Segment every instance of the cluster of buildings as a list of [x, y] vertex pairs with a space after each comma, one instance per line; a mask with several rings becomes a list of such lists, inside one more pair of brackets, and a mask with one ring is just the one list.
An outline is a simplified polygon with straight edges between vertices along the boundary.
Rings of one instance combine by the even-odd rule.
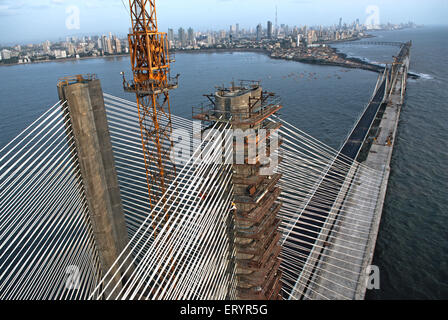
[[[267, 21], [265, 25], [259, 24], [254, 27], [246, 29], [241, 27], [238, 23], [232, 26], [227, 30], [200, 32], [195, 32], [191, 27], [186, 30], [183, 28], [179, 28], [176, 33], [174, 29], [168, 29], [168, 40], [171, 48], [178, 50], [198, 50], [208, 48], [262, 48], [266, 49], [270, 45], [279, 43], [281, 47], [285, 46], [287, 48], [305, 46], [303, 47], [315, 46], [326, 43], [338, 41], [356, 40], [367, 36], [366, 32], [372, 30], [372, 26], [368, 26], [360, 23], [359, 19], [349, 24], [343, 22], [341, 17], [338, 24], [328, 27], [321, 26], [313, 27], [304, 26], [300, 27], [282, 24], [278, 26], [271, 21]], [[387, 25], [375, 26], [374, 30], [395, 30], [413, 26], [413, 23], [396, 25], [388, 23]]]
[[44, 61], [59, 59], [103, 56], [125, 54], [129, 52], [128, 40], [121, 39], [109, 32], [109, 35], [76, 37], [68, 37], [63, 41], [52, 43], [49, 40], [39, 44], [31, 44], [23, 46], [19, 45], [0, 49], [0, 63], [10, 64], [13, 63], [26, 63]]
[[373, 36], [366, 33], [371, 30], [393, 30], [417, 27], [413, 22], [398, 25], [390, 24], [372, 27], [360, 23], [359, 19], [349, 24], [343, 22], [341, 17], [338, 24], [327, 27], [322, 26], [312, 27], [303, 26], [299, 27], [282, 24], [278, 26], [269, 21], [264, 25], [259, 24], [255, 27], [247, 29], [240, 28], [239, 24], [231, 25], [228, 30], [201, 32], [195, 32], [191, 27], [187, 30], [179, 28], [176, 34], [173, 29], [168, 29], [168, 37], [170, 48], [177, 51], [190, 50], [224, 49], [245, 51], [250, 50], [260, 50], [267, 53], [273, 58], [299, 61], [303, 62], [334, 65], [372, 70], [376, 70], [377, 66], [346, 58], [328, 44], [340, 41], [349, 41], [356, 40]]
[[[329, 27], [319, 26], [315, 27], [279, 25], [268, 20], [265, 25], [260, 24], [250, 28], [241, 28], [238, 23], [230, 26], [228, 30], [211, 31], [201, 32], [194, 31], [191, 27], [187, 29], [180, 28], [176, 31], [170, 28], [167, 34], [170, 48], [174, 50], [228, 49], [260, 49], [275, 52], [279, 49], [289, 50], [296, 48], [295, 53], [308, 54], [331, 54], [327, 49], [315, 50], [305, 50], [310, 48], [319, 47], [324, 48], [323, 44], [340, 41], [356, 40], [367, 36], [366, 31], [373, 30], [371, 26], [360, 24], [359, 19], [349, 24], [343, 22], [341, 17], [339, 23]], [[71, 58], [93, 57], [124, 54], [129, 53], [128, 39], [121, 39], [109, 32], [109, 35], [95, 36], [69, 37], [64, 41], [52, 43], [48, 40], [40, 44], [18, 45], [11, 47], [0, 48], [0, 64], [26, 63]], [[397, 25], [391, 24], [375, 26], [375, 30], [392, 30], [415, 27], [414, 23], [410, 23]]]
[[254, 28], [244, 29], [240, 29], [239, 24], [231, 25], [229, 30], [212, 31], [204, 32], [196, 32], [190, 27], [187, 31], [183, 28], [179, 28], [176, 34], [173, 29], [168, 29], [168, 38], [171, 48], [185, 50], [208, 48], [237, 47], [243, 44], [259, 47], [263, 42], [270, 41], [279, 41], [283, 43], [288, 40], [293, 46], [308, 45], [325, 42], [347, 40], [363, 37], [367, 27], [360, 24], [359, 20], [349, 25], [340, 23], [339, 25], [330, 27], [309, 27], [305, 26], [301, 27], [293, 27], [283, 24], [276, 26], [269, 20], [264, 27], [261, 23]]

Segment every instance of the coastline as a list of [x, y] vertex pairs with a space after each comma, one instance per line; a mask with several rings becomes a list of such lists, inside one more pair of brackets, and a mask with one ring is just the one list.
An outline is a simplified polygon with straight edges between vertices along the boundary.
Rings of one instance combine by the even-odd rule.
[[[353, 69], [361, 69], [378, 73], [382, 71], [384, 67], [370, 63], [369, 63], [358, 58], [353, 58], [349, 57], [345, 54], [340, 52], [336, 49], [332, 48], [339, 57], [349, 62], [356, 63], [356, 65], [345, 63], [333, 62], [331, 61], [313, 58], [296, 58], [288, 59], [281, 57], [275, 57], [271, 56], [271, 52], [265, 49], [257, 48], [214, 48], [208, 49], [193, 50], [195, 49], [179, 50], [173, 51], [175, 54], [180, 53], [178, 54], [186, 53], [190, 54], [213, 53], [222, 53], [245, 52], [252, 52], [266, 55], [270, 58], [273, 59], [289, 61], [294, 61], [309, 64], [328, 66], [343, 67]], [[355, 40], [349, 40], [352, 41], [357, 41]]]
[[[177, 50], [171, 51], [175, 54], [179, 53], [180, 54], [184, 53], [189, 54], [218, 53], [249, 52], [257, 53], [267, 55], [270, 59], [287, 60], [310, 64], [328, 66], [334, 66], [359, 69], [364, 69], [369, 71], [380, 72], [383, 68], [379, 66], [372, 64], [357, 58], [347, 58], [347, 55], [343, 53], [337, 52], [338, 55], [345, 60], [355, 62], [363, 66], [364, 67], [357, 66], [353, 66], [343, 63], [337, 63], [325, 60], [310, 58], [299, 58], [287, 59], [280, 57], [272, 57], [268, 50], [259, 48], [203, 48], [198, 50], [193, 49]], [[38, 61], [23, 63], [0, 64], [1, 67], [7, 67], [23, 65], [27, 65], [47, 63], [58, 62], [56, 63], [64, 62], [97, 59], [120, 58], [129, 56], [129, 54], [120, 54], [122, 55], [100, 56], [94, 56], [75, 58], [71, 58], [47, 60]]]
[[104, 59], [111, 58], [126, 57], [130, 55], [128, 54], [116, 54], [118, 55], [100, 56], [91, 56], [75, 58], [67, 58], [59, 59], [45, 60], [22, 63], [20, 63], [0, 64], [0, 67], [7, 67], [25, 65], [29, 65], [45, 63], [59, 62], [76, 61], [82, 60], [97, 59]]
[[[272, 56], [272, 52], [263, 48], [211, 48], [171, 50], [170, 52], [175, 54], [180, 53], [196, 54], [211, 53], [251, 52], [265, 55], [272, 59], [291, 61], [315, 65], [341, 67], [343, 68], [364, 70], [379, 73], [383, 71], [384, 67], [376, 64], [370, 63], [359, 58], [350, 57], [346, 54], [341, 52], [336, 48], [332, 47], [331, 44], [339, 44], [349, 42], [358, 41], [367, 38], [375, 38], [376, 36], [371, 34], [365, 35], [367, 36], [335, 41], [321, 42], [318, 44], [326, 44], [343, 62], [338, 62], [311, 57], [303, 58], [298, 57], [288, 58], [277, 56]], [[61, 62], [95, 59], [102, 59], [128, 57], [129, 53], [127, 54], [121, 54], [105, 56], [92, 56], [76, 58], [70, 58], [47, 60], [37, 61], [24, 63], [0, 64], [0, 65], [5, 67], [9, 66], [28, 65], [40, 63]], [[419, 78], [418, 74], [409, 73], [409, 76], [415, 79]]]

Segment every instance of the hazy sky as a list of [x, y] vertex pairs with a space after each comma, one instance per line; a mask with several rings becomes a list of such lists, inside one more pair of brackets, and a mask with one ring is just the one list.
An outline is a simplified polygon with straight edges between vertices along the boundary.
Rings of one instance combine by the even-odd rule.
[[[448, 0], [285, 0], [156, 0], [159, 28], [164, 32], [170, 27], [176, 30], [181, 26], [185, 28], [192, 27], [196, 30], [221, 29], [228, 30], [231, 24], [239, 23], [241, 28], [255, 27], [259, 22], [265, 26], [267, 20], [275, 21], [275, 6], [278, 5], [278, 22], [290, 25], [329, 25], [338, 23], [339, 17], [342, 17], [344, 22], [351, 22], [358, 18], [363, 22], [371, 15], [365, 11], [371, 5], [378, 7], [380, 23], [391, 22], [395, 23], [413, 21], [419, 24], [447, 24], [448, 12]], [[0, 0], [0, 44], [39, 42], [47, 39], [54, 40], [71, 35], [96, 34], [112, 32], [121, 35], [127, 34], [130, 23], [128, 8], [128, 0]]]

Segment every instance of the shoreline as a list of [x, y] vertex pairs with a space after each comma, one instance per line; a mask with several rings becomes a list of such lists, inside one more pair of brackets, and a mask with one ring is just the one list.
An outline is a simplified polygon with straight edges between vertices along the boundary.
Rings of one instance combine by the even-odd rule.
[[[267, 55], [270, 59], [289, 61], [293, 61], [308, 64], [327, 66], [342, 67], [352, 69], [360, 69], [368, 71], [372, 71], [378, 73], [382, 71], [384, 67], [363, 61], [362, 59], [349, 57], [345, 54], [340, 52], [335, 48], [332, 47], [336, 54], [343, 59], [350, 62], [356, 63], [358, 65], [353, 65], [345, 63], [341, 63], [324, 60], [313, 58], [298, 58], [288, 59], [281, 57], [272, 57], [271, 52], [265, 49], [257, 48], [224, 48], [220, 49], [216, 48], [195, 50], [194, 49], [174, 51], [175, 54], [179, 53], [180, 54], [184, 53], [189, 54], [214, 53], [223, 53], [246, 52], [252, 52]], [[350, 41], [356, 41], [355, 39]]]
[[[384, 66], [371, 63], [355, 57], [350, 57], [346, 54], [341, 52], [336, 48], [330, 47], [339, 57], [348, 62], [351, 62], [355, 64], [335, 62], [313, 58], [296, 58], [288, 59], [281, 57], [272, 57], [271, 52], [265, 49], [257, 48], [209, 48], [197, 50], [191, 49], [173, 51], [174, 54], [183, 54], [181, 53], [190, 54], [217, 53], [251, 52], [265, 55], [272, 59], [288, 61], [293, 61], [301, 63], [325, 66], [341, 67], [349, 69], [357, 69], [379, 73], [384, 70]], [[418, 79], [421, 77], [414, 73], [409, 72], [408, 75], [414, 79]], [[355, 39], [345, 41], [333, 42], [333, 44], [347, 42], [358, 41]], [[367, 38], [375, 37], [374, 35]]]
[[57, 59], [45, 60], [37, 61], [22, 63], [16, 63], [4, 64], [0, 63], [0, 67], [9, 67], [14, 66], [29, 65], [46, 63], [59, 62], [77, 61], [81, 60], [100, 59], [115, 58], [122, 57], [126, 57], [130, 55], [128, 54], [116, 54], [118, 55], [102, 56], [91, 56], [76, 58], [69, 58]]
[[[173, 50], [173, 54], [183, 54], [181, 53], [190, 54], [217, 53], [249, 52], [263, 54], [272, 59], [290, 61], [294, 61], [309, 64], [328, 66], [333, 66], [351, 68], [364, 69], [370, 71], [379, 72], [383, 69], [381, 67], [364, 61], [358, 58], [347, 58], [346, 54], [338, 52], [337, 53], [340, 57], [346, 60], [355, 62], [366, 66], [366, 68], [362, 68], [358, 66], [352, 66], [342, 63], [337, 63], [325, 60], [310, 58], [301, 58], [287, 59], [280, 57], [272, 57], [267, 49], [255, 48], [204, 48], [197, 50], [193, 49], [179, 50]], [[0, 66], [7, 67], [15, 66], [39, 64], [57, 62], [55, 63], [95, 59], [102, 59], [115, 58], [128, 57], [130, 54], [121, 54], [121, 55], [88, 57], [72, 58], [46, 60], [23, 63], [0, 64]]]
[[[301, 63], [316, 65], [339, 67], [350, 69], [356, 69], [380, 73], [385, 67], [371, 63], [370, 63], [359, 58], [350, 57], [346, 54], [341, 52], [336, 48], [332, 47], [331, 44], [339, 44], [347, 42], [359, 41], [365, 38], [375, 38], [376, 36], [372, 35], [368, 35], [364, 37], [337, 41], [325, 42], [319, 43], [326, 45], [333, 50], [336, 55], [346, 62], [337, 62], [315, 58], [298, 58], [296, 57], [289, 59], [282, 57], [273, 57], [270, 51], [260, 48], [208, 48], [194, 49], [172, 50], [171, 53], [178, 54], [184, 53], [189, 54], [220, 53], [249, 52], [263, 54], [272, 59], [289, 61], [293, 61]], [[129, 54], [116, 54], [118, 55], [102, 56], [92, 56], [76, 58], [70, 58], [47, 60], [37, 61], [25, 63], [0, 64], [0, 66], [6, 67], [22, 65], [28, 65], [44, 63], [76, 61], [94, 59], [104, 59], [129, 57]], [[414, 79], [418, 79], [421, 77], [416, 74], [409, 72], [409, 76]]]

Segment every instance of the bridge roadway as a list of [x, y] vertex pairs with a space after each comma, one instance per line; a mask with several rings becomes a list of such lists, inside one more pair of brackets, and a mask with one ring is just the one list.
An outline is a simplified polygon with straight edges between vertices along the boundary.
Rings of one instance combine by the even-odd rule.
[[[374, 96], [341, 149], [335, 161], [330, 166], [313, 195], [289, 234], [290, 240], [285, 245], [288, 249], [298, 251], [301, 256], [300, 260], [301, 266], [293, 271], [289, 268], [283, 271], [289, 277], [297, 280], [295, 287], [284, 288], [287, 296], [293, 296], [298, 299], [304, 299], [311, 298], [304, 294], [315, 280], [315, 274], [320, 262], [324, 248], [315, 249], [318, 242], [318, 247], [324, 247], [329, 246], [327, 242], [341, 211], [344, 210], [344, 214], [356, 214], [356, 206], [347, 209], [344, 203], [350, 197], [349, 190], [356, 190], [356, 186], [366, 182], [359, 179], [364, 176], [363, 169], [356, 165], [354, 159], [357, 158], [381, 106], [385, 101], [386, 92], [392, 79], [392, 71], [387, 76], [383, 77]], [[404, 62], [406, 74], [409, 63], [409, 51], [410, 45], [406, 44], [401, 49], [397, 57], [399, 62]], [[372, 207], [376, 207], [377, 202], [385, 196], [385, 188], [382, 188], [382, 195], [372, 195], [370, 199], [366, 198]], [[337, 188], [340, 192], [326, 192]], [[347, 165], [345, 169], [338, 164], [343, 163]], [[397, 86], [402, 86], [401, 81], [397, 81]], [[362, 269], [355, 271], [361, 273]], [[376, 239], [376, 233], [372, 237]], [[395, 91], [400, 91], [398, 87]]]
[[[284, 288], [287, 293], [295, 292], [291, 295], [298, 299], [318, 299], [322, 297], [316, 295], [317, 291], [310, 292], [309, 287], [316, 289], [315, 284], [325, 282], [324, 288], [331, 287], [340, 293], [341, 287], [336, 288], [333, 281], [327, 281], [322, 278], [317, 278], [317, 274], [322, 272], [321, 268], [330, 269], [337, 273], [341, 272], [330, 265], [322, 265], [322, 260], [335, 259], [331, 257], [336, 254], [328, 250], [330, 246], [339, 244], [345, 239], [343, 234], [329, 241], [329, 237], [332, 233], [333, 229], [340, 219], [339, 213], [343, 210], [345, 215], [356, 220], [358, 206], [352, 198], [365, 183], [370, 183], [363, 168], [358, 166], [355, 162], [381, 106], [390, 98], [390, 102], [381, 123], [388, 132], [380, 132], [379, 140], [386, 140], [380, 135], [395, 135], [398, 124], [399, 113], [406, 88], [406, 78], [409, 68], [411, 41], [402, 46], [397, 58], [397, 63], [382, 80], [372, 100], [367, 107], [345, 143], [336, 159], [348, 165], [346, 169], [342, 169], [333, 162], [314, 193], [311, 200], [296, 223], [288, 237], [292, 245], [288, 249], [297, 250], [297, 246], [301, 248], [300, 252], [302, 265], [293, 272], [285, 270], [289, 277], [294, 277], [297, 281], [294, 287]], [[354, 289], [353, 284], [343, 280], [343, 288], [353, 287], [353, 290], [345, 291], [347, 295], [357, 299], [363, 299], [365, 287], [361, 280], [365, 278], [363, 271], [371, 261], [384, 198], [386, 193], [388, 174], [388, 168], [393, 148], [384, 143], [380, 146], [373, 146], [374, 151], [369, 154], [366, 165], [383, 173], [383, 177], [377, 183], [379, 194], [365, 195], [366, 205], [372, 208], [371, 216], [365, 218], [371, 221], [370, 227], [369, 244], [360, 244], [359, 249], [364, 245], [365, 255], [371, 258], [359, 257], [362, 267], [351, 271], [360, 274]], [[362, 222], [357, 227], [353, 225], [351, 232], [355, 235], [359, 232]], [[348, 258], [343, 255], [339, 255], [339, 262]], [[337, 188], [339, 192], [325, 192]], [[342, 295], [336, 296], [329, 294], [333, 298], [338, 299]], [[336, 268], [339, 263], [332, 260]], [[335, 273], [327, 272], [330, 277]], [[389, 94], [389, 86], [393, 87]]]
[[[299, 219], [291, 230], [290, 237], [298, 240], [287, 241], [293, 245], [285, 244], [288, 249], [299, 251], [302, 255], [301, 263], [314, 266], [320, 257], [312, 257], [308, 263], [306, 263], [318, 239], [315, 234], [321, 234], [323, 228], [339, 195], [339, 192], [329, 192], [326, 190], [339, 189], [343, 186], [346, 179], [353, 179], [354, 172], [350, 172], [350, 166], [355, 162], [349, 159], [356, 159], [370, 128], [383, 101], [386, 88], [386, 79], [384, 79], [377, 91], [374, 97], [367, 107], [345, 143], [335, 161], [330, 167], [315, 192]], [[301, 278], [302, 286], [306, 287], [310, 284], [303, 281], [302, 268], [297, 268], [296, 271], [283, 271], [290, 277], [297, 279]], [[307, 270], [305, 278], [307, 282], [311, 281]], [[347, 164], [346, 168], [339, 167], [341, 163]], [[293, 290], [293, 288], [284, 288], [287, 290]], [[339, 213], [340, 209], [334, 214]], [[303, 249], [297, 249], [298, 246]], [[325, 195], [324, 200], [322, 195]]]
[[[355, 45], [369, 45], [388, 46], [393, 46], [402, 47], [406, 45], [405, 43], [401, 42], [397, 42], [375, 41], [359, 41], [355, 42], [344, 43], [342, 44]], [[337, 42], [333, 42], [337, 44], [339, 43]]]
[[386, 83], [385, 78], [376, 93], [374, 97], [365, 110], [358, 122], [355, 126], [352, 132], [340, 151], [341, 154], [352, 159], [356, 159], [371, 126], [374, 120], [383, 101], [385, 94], [386, 87]]

